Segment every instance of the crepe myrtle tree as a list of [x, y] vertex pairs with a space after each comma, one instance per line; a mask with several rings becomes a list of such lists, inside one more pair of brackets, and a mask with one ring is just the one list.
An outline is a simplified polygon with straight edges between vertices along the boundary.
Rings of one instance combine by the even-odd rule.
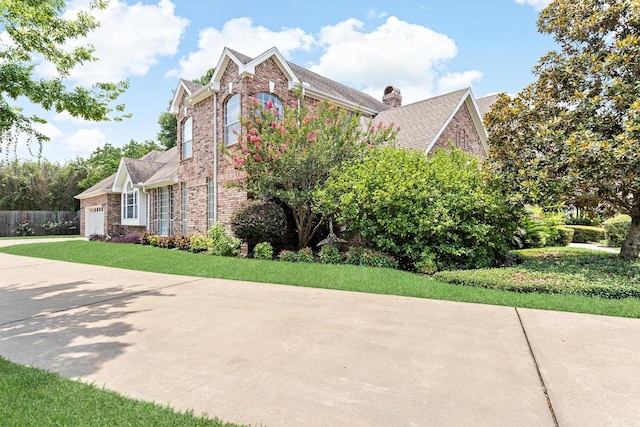
[[539, 32], [553, 35], [559, 49], [543, 56], [534, 70], [537, 80], [513, 98], [503, 95], [485, 118], [489, 134], [490, 155], [487, 163], [492, 173], [515, 198], [523, 203], [535, 203], [546, 206], [567, 201], [586, 199], [597, 201], [632, 218], [630, 230], [622, 245], [620, 256], [625, 259], [637, 259], [640, 251], [640, 107], [640, 7], [637, 0], [586, 0], [577, 2], [569, 0], [555, 0], [541, 12], [538, 22]]
[[[49, 138], [37, 129], [37, 125], [46, 121], [37, 115], [27, 116], [17, 102], [24, 99], [47, 110], [52, 110], [58, 113], [67, 112], [72, 116], [92, 121], [120, 120], [128, 115], [123, 113], [124, 105], [111, 105], [128, 86], [128, 82], [108, 83], [96, 83], [91, 89], [81, 86], [69, 87], [67, 79], [74, 68], [84, 63], [97, 60], [93, 54], [93, 48], [87, 44], [70, 48], [70, 43], [85, 36], [99, 26], [99, 22], [90, 14], [93, 10], [107, 8], [108, 1], [94, 0], [90, 2], [89, 10], [80, 12], [73, 17], [62, 17], [67, 7], [65, 0], [0, 0], [0, 24], [6, 36], [0, 47], [0, 151], [16, 145], [20, 135], [30, 142], [37, 141], [39, 146]], [[39, 65], [47, 65], [56, 71], [52, 78], [38, 78], [35, 71]]]
[[270, 101], [263, 105], [260, 101], [254, 99], [248, 115], [241, 119], [242, 130], [238, 137], [238, 143], [230, 147], [224, 148], [234, 168], [245, 173], [246, 178], [237, 185], [246, 190], [250, 196], [278, 200], [290, 209], [294, 218], [299, 248], [307, 247], [324, 218], [313, 207], [313, 192], [324, 185], [331, 171], [347, 161], [362, 157], [371, 149], [386, 143], [394, 146], [398, 130], [393, 124], [385, 126], [380, 123], [364, 125], [360, 113], [340, 108], [328, 101], [309, 103], [300, 99], [297, 103], [283, 106], [282, 112]]

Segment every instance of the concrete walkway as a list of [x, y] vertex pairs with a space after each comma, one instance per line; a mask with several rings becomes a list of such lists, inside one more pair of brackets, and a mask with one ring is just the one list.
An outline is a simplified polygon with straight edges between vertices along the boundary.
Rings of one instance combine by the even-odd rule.
[[0, 254], [0, 355], [18, 363], [45, 368], [135, 397], [251, 425], [285, 426], [637, 426], [640, 421], [640, 320], [368, 294], [148, 273]]

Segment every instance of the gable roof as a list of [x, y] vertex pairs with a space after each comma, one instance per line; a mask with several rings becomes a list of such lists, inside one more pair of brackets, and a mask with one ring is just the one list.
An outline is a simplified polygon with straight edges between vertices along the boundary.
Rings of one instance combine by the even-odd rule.
[[103, 194], [116, 193], [120, 193], [127, 177], [130, 178], [134, 186], [138, 186], [140, 182], [146, 187], [169, 185], [177, 182], [177, 168], [178, 164], [177, 155], [177, 147], [173, 147], [165, 151], [159, 151], [155, 150], [148, 153], [140, 159], [122, 158], [119, 165], [117, 172], [99, 182], [90, 188], [75, 196], [78, 199], [84, 199], [97, 196]]
[[466, 104], [470, 112], [477, 131], [484, 148], [488, 152], [486, 144], [487, 135], [470, 88], [466, 88], [403, 106], [386, 110], [377, 115], [375, 120], [387, 125], [392, 123], [401, 129], [398, 135], [398, 146], [415, 149], [428, 153], [462, 105]]
[[220, 90], [220, 82], [225, 71], [230, 62], [234, 62], [238, 67], [240, 76], [254, 76], [256, 66], [269, 59], [273, 59], [287, 79], [289, 90], [302, 85], [305, 95], [321, 100], [330, 99], [342, 106], [353, 109], [357, 109], [369, 115], [374, 115], [389, 108], [387, 105], [367, 94], [322, 76], [310, 70], [285, 60], [284, 56], [274, 47], [253, 58], [226, 47], [218, 61], [210, 82], [204, 86], [185, 80], [181, 80], [170, 107], [172, 113], [177, 113], [180, 101], [186, 92], [190, 101], [194, 103], [202, 100]]
[[490, 109], [497, 99], [500, 94], [492, 94], [494, 95], [490, 95], [480, 98], [476, 99], [477, 104], [481, 115], [483, 118]]

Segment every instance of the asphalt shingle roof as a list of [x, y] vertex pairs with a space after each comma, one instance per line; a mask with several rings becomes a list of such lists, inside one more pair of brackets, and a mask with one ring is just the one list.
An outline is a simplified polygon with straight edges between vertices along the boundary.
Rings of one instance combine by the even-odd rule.
[[380, 121], [385, 125], [393, 124], [401, 129], [398, 135], [398, 146], [424, 151], [445, 125], [452, 115], [455, 108], [470, 89], [463, 89], [414, 103], [384, 111], [377, 115], [375, 119], [376, 123]]

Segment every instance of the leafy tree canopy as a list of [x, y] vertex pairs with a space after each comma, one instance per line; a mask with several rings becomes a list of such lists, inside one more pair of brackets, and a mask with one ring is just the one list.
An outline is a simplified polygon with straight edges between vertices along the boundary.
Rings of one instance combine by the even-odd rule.
[[239, 137], [239, 143], [226, 150], [235, 168], [246, 173], [246, 180], [238, 184], [253, 196], [279, 200], [292, 210], [300, 248], [307, 246], [321, 222], [321, 218], [313, 209], [313, 192], [324, 184], [331, 170], [338, 168], [346, 161], [362, 157], [372, 148], [385, 143], [394, 144], [397, 132], [392, 126], [373, 125], [362, 128], [360, 115], [337, 107], [330, 102], [320, 102], [311, 108], [304, 102], [299, 106], [284, 106], [282, 115], [270, 100], [264, 107], [259, 101], [254, 100], [253, 111], [247, 118], [241, 119], [242, 133]]
[[502, 96], [486, 118], [491, 149], [488, 165], [507, 191], [512, 192], [518, 201], [545, 205], [596, 199], [616, 210], [632, 216], [632, 226], [620, 252], [623, 258], [636, 259], [640, 251], [640, 109], [640, 4], [635, 0], [586, 0], [577, 2], [569, 0], [555, 0], [542, 11], [538, 22], [539, 32], [553, 36], [560, 49], [543, 56], [534, 71], [538, 79], [515, 97]]
[[[2, 0], [0, 4], [0, 25], [6, 30], [9, 40], [0, 46], [0, 150], [16, 144], [19, 134], [31, 141], [35, 140], [40, 144], [49, 138], [37, 130], [34, 125], [46, 122], [43, 118], [33, 115], [28, 117], [15, 102], [21, 97], [48, 110], [68, 113], [72, 116], [94, 121], [121, 120], [124, 105], [110, 106], [128, 86], [127, 82], [111, 83], [98, 83], [89, 88], [79, 86], [68, 88], [65, 81], [73, 68], [85, 62], [95, 60], [91, 46], [68, 47], [68, 42], [85, 36], [99, 25], [96, 19], [87, 12], [81, 12], [73, 19], [61, 18], [66, 6], [65, 0]], [[51, 78], [39, 78], [35, 76], [36, 66], [47, 62], [55, 68], [57, 75]], [[104, 9], [108, 2], [103, 0], [94, 0], [91, 4], [91, 9]], [[120, 115], [112, 118], [114, 110]]]
[[162, 147], [158, 146], [154, 141], [146, 141], [141, 144], [131, 139], [129, 143], [121, 147], [115, 147], [109, 143], [97, 148], [84, 163], [88, 175], [78, 184], [81, 191], [89, 188], [104, 179], [117, 172], [120, 161], [122, 157], [137, 159], [142, 157], [153, 150], [162, 150]]

